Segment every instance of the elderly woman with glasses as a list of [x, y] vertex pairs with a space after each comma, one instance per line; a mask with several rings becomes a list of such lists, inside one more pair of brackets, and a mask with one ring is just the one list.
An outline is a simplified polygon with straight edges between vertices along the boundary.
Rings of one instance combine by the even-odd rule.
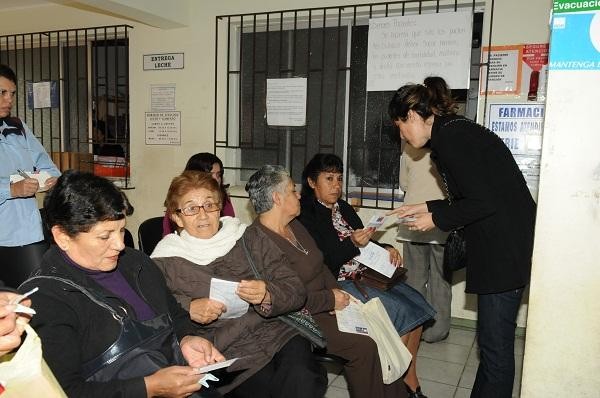
[[[206, 152], [202, 152], [192, 155], [187, 162], [184, 171], [191, 170], [207, 172], [218, 182], [221, 190], [222, 205], [220, 209], [220, 215], [235, 217], [235, 212], [231, 200], [227, 192], [227, 189], [229, 185], [224, 183], [224, 169], [222, 161], [214, 154]], [[172, 220], [170, 215], [167, 211], [163, 219], [163, 236], [176, 231], [177, 228], [175, 224]]]
[[341, 357], [347, 360], [344, 369], [351, 397], [365, 397], [378, 398], [383, 397], [398, 398], [408, 396], [401, 379], [388, 385], [383, 383], [381, 366], [376, 344], [370, 337], [351, 333], [339, 332], [334, 310], [341, 310], [349, 304], [349, 296], [341, 289], [323, 261], [323, 255], [306, 229], [295, 219], [300, 213], [299, 195], [291, 178], [283, 167], [265, 165], [251, 176], [246, 186], [251, 201], [258, 216], [253, 225], [262, 231], [287, 255], [291, 266], [298, 274], [306, 286], [307, 294], [306, 308], [309, 310], [327, 338], [327, 352]]
[[[289, 259], [267, 236], [265, 232], [255, 226], [247, 227], [236, 218], [220, 216], [222, 190], [209, 173], [186, 171], [171, 181], [165, 204], [174, 221], [182, 230], [180, 234], [169, 234], [160, 241], [151, 256], [163, 271], [169, 287], [177, 299], [189, 312], [192, 319], [205, 327], [198, 329], [228, 358], [241, 358], [228, 369], [227, 380], [219, 389], [236, 397], [320, 397], [325, 393], [327, 379], [324, 371], [312, 355], [310, 342], [299, 335], [296, 329], [278, 320], [276, 316], [300, 309], [306, 301], [305, 288], [296, 273], [288, 267]], [[235, 313], [210, 293], [219, 279], [238, 284], [232, 298], [248, 308]], [[247, 256], [252, 258], [261, 276], [256, 278]]]

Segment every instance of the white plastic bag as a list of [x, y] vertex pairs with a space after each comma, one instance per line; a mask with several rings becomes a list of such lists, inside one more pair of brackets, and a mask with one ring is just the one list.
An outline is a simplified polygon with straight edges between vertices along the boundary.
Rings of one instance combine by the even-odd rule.
[[14, 398], [33, 397], [56, 398], [66, 398], [66, 395], [51, 371], [43, 359], [42, 355], [41, 340], [31, 326], [26, 325], [25, 329], [27, 337], [12, 359], [0, 362], [0, 382], [5, 390], [0, 394], [0, 398]]
[[405, 373], [409, 366], [412, 359], [412, 356], [402, 341], [390, 319], [384, 307], [379, 298], [375, 297], [364, 304], [360, 305], [360, 310], [368, 325], [368, 334], [376, 342], [380, 359], [384, 384], [390, 384], [397, 380]]

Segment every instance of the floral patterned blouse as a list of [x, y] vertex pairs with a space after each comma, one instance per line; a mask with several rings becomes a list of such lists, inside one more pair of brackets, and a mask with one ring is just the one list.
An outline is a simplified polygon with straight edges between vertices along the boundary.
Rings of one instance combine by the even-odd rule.
[[[332, 212], [332, 221], [334, 228], [337, 232], [340, 241], [342, 241], [351, 235], [354, 230], [343, 217], [339, 209], [339, 205], [337, 202], [333, 205]], [[345, 280], [354, 280], [367, 268], [354, 259], [350, 259], [349, 261], [342, 265], [338, 274], [337, 279], [338, 281]], [[327, 207], [323, 202], [319, 201], [322, 205]]]

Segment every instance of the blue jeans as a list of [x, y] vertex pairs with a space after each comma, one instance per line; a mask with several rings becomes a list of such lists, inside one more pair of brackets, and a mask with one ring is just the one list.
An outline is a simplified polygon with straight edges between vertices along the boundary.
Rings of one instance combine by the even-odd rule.
[[520, 288], [500, 293], [478, 295], [478, 341], [480, 352], [480, 362], [470, 398], [511, 398], [515, 374], [514, 353], [514, 347], [516, 319], [524, 288]]

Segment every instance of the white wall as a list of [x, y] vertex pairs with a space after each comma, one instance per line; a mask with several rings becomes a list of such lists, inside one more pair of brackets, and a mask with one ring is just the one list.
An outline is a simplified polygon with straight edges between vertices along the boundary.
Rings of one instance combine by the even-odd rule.
[[[181, 171], [190, 155], [196, 152], [213, 150], [214, 68], [214, 51], [215, 19], [217, 15], [285, 9], [299, 7], [298, 2], [275, 0], [230, 0], [226, 1], [191, 1], [190, 27], [165, 30], [147, 26], [138, 22], [98, 13], [85, 7], [77, 8], [58, 5], [42, 6], [3, 12], [0, 34], [7, 34], [126, 23], [133, 26], [130, 36], [131, 156], [132, 181], [135, 189], [126, 192], [137, 210], [129, 221], [129, 227], [135, 235], [140, 222], [147, 218], [163, 214], [162, 204], [170, 179]], [[493, 35], [492, 45], [546, 42], [548, 39], [547, 23], [551, 0], [504, 0], [495, 2]], [[177, 88], [177, 110], [181, 111], [181, 122], [182, 146], [145, 146], [144, 127], [144, 112], [149, 111], [149, 84], [175, 83]], [[142, 54], [163, 52], [185, 52], [185, 69], [169, 71], [142, 71]], [[475, 319], [474, 299], [464, 294], [464, 282], [458, 282], [453, 289], [453, 316], [470, 319]], [[300, 6], [307, 7], [338, 6], [344, 4], [362, 4], [366, 1], [303, 0]], [[234, 206], [242, 219], [249, 221], [252, 216], [244, 199], [234, 199]], [[380, 238], [383, 242], [394, 243], [395, 230], [389, 228]], [[375, 210], [361, 209], [359, 214], [363, 220], [368, 220]], [[519, 318], [519, 325], [524, 326], [525, 318], [523, 310]], [[164, 7], [177, 7], [177, 3], [164, 1]], [[485, 18], [489, 20], [490, 15], [488, 3]], [[486, 27], [483, 44], [488, 44]], [[153, 2], [153, 7], [159, 7], [160, 3]], [[458, 273], [458, 280], [465, 278]]]
[[[600, 136], [594, 113], [600, 102], [600, 74], [597, 70], [553, 70], [549, 71], [547, 103], [541, 163], [540, 184], [533, 262], [529, 316], [523, 368], [522, 396], [527, 398], [568, 396], [585, 398], [600, 397], [600, 317], [599, 283], [600, 279], [600, 248], [598, 244], [600, 233]], [[568, 30], [578, 30], [587, 37], [580, 40], [585, 43], [597, 39], [599, 31], [584, 25], [583, 20], [568, 19], [565, 25]], [[593, 59], [591, 53], [569, 54], [573, 59], [598, 60], [598, 51]], [[560, 41], [561, 30], [557, 30], [557, 41]]]

